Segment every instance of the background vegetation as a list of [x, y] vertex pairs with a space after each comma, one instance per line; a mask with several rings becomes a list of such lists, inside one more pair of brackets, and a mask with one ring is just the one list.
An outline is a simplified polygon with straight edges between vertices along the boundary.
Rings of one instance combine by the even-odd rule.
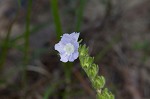
[[106, 76], [106, 85], [116, 97], [116, 99], [149, 99], [150, 97], [150, 49], [150, 0], [1, 0], [0, 3], [0, 99], [95, 99], [96, 93], [92, 87], [89, 80], [82, 69], [77, 59], [74, 63], [64, 64], [59, 61], [59, 57], [54, 49], [54, 45], [59, 41], [60, 37], [63, 33], [80, 32], [80, 37], [87, 46], [89, 46], [89, 51], [90, 55], [95, 57], [95, 63], [99, 65], [100, 70], [99, 71], [100, 75]]

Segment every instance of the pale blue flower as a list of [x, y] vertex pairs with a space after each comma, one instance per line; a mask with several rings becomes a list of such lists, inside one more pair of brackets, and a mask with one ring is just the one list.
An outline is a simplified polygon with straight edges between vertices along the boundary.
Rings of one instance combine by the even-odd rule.
[[63, 34], [63, 35], [60, 41], [58, 42], [60, 43], [55, 44], [55, 51], [56, 49], [59, 53], [61, 59], [59, 60], [63, 62], [68, 62], [68, 61], [72, 62], [76, 59], [78, 58], [79, 54], [78, 50], [79, 46], [78, 40], [79, 36], [79, 33], [74, 32], [70, 34]]

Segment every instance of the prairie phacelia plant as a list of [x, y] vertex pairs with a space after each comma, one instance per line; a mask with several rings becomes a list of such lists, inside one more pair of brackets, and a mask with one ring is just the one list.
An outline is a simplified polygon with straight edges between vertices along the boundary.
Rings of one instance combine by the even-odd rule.
[[99, 76], [98, 73], [99, 69], [98, 65], [94, 63], [94, 57], [91, 57], [88, 52], [88, 47], [87, 49], [86, 45], [81, 45], [81, 43], [79, 47], [78, 37], [79, 39], [79, 33], [74, 32], [70, 34], [63, 34], [59, 43], [55, 44], [55, 51], [56, 49], [59, 53], [60, 57], [60, 61], [65, 62], [72, 62], [79, 57], [80, 63], [83, 70], [84, 70], [88, 77], [93, 87], [96, 90], [97, 94], [97, 99], [114, 99], [114, 95], [106, 88], [104, 88], [105, 84], [105, 78], [103, 76]]

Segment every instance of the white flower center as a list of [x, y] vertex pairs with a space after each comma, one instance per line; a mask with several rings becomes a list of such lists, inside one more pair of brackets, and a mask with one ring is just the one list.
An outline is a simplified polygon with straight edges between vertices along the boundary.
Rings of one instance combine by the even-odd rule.
[[74, 46], [70, 43], [66, 44], [64, 47], [64, 51], [69, 55], [73, 53], [74, 51]]

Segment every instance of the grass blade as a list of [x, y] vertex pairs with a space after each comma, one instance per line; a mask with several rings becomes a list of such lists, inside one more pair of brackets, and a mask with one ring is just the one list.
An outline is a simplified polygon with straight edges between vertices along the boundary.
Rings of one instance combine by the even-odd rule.
[[80, 0], [80, 1], [79, 5], [80, 3], [79, 7], [76, 12], [76, 16], [77, 16], [76, 20], [75, 29], [77, 32], [81, 30], [81, 26], [83, 18], [83, 13], [86, 1], [87, 0]]
[[23, 82], [22, 83], [24, 88], [26, 85], [26, 79], [27, 81], [26, 72], [27, 66], [29, 59], [29, 43], [30, 29], [30, 22], [31, 12], [32, 4], [32, 0], [29, 0], [28, 3], [27, 13], [26, 18], [26, 24], [25, 28], [26, 28], [24, 35], [24, 39], [25, 41], [24, 46], [24, 50], [23, 65], [23, 73], [22, 80]]
[[57, 37], [57, 40], [60, 40], [60, 38], [62, 35], [62, 29], [59, 15], [58, 10], [58, 0], [50, 0], [51, 6], [51, 8], [52, 12], [55, 25]]

